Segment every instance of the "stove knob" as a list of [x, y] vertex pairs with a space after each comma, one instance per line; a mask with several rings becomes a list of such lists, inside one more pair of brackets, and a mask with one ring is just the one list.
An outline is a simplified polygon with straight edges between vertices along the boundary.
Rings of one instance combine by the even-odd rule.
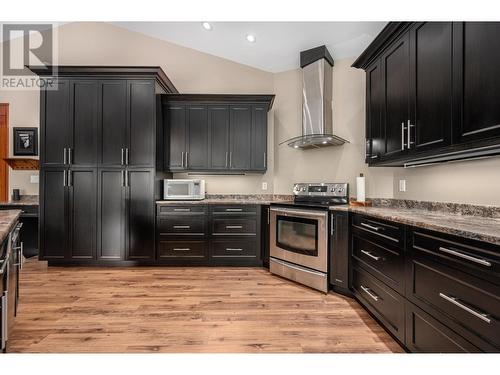
[[333, 186], [330, 190], [331, 192], [335, 192], [335, 188]]
[[305, 192], [306, 190], [305, 186], [304, 188], [303, 186], [301, 189], [302, 192]]

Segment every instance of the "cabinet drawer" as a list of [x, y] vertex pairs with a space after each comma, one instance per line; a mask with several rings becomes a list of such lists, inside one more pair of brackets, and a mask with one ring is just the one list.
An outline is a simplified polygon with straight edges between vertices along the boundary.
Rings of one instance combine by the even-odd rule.
[[357, 267], [353, 267], [353, 273], [352, 286], [355, 294], [363, 305], [378, 318], [385, 327], [404, 344], [404, 300], [399, 294], [383, 284], [365, 271]]
[[211, 250], [211, 256], [215, 258], [241, 257], [250, 258], [257, 258], [257, 245], [255, 241], [229, 240], [213, 240]]
[[361, 215], [354, 215], [352, 221], [352, 226], [357, 229], [362, 233], [368, 233], [374, 237], [391, 244], [403, 247], [404, 245], [404, 225], [402, 225]]
[[476, 336], [485, 341], [497, 349], [500, 349], [500, 288], [496, 285], [440, 264], [431, 260], [420, 257], [412, 257], [408, 272], [407, 289], [407, 298], [434, 316], [441, 314], [455, 324], [464, 328], [466, 332], [460, 334], [472, 342], [477, 342], [469, 336]]
[[406, 311], [406, 346], [411, 352], [424, 353], [456, 353], [479, 352], [480, 350], [456, 333], [407, 300], [405, 309]]
[[205, 235], [205, 222], [206, 224], [205, 216], [201, 216], [175, 215], [176, 216], [157, 217], [157, 226], [159, 235], [197, 235], [201, 236]]
[[257, 223], [257, 219], [226, 218], [212, 218], [212, 231], [213, 235], [256, 235]]
[[206, 214], [206, 206], [199, 204], [192, 204], [190, 205], [157, 205], [157, 215], [172, 214]]
[[352, 252], [354, 260], [362, 267], [383, 282], [400, 293], [404, 295], [404, 254], [402, 249], [395, 248], [386, 246], [382, 243], [378, 243], [353, 235], [352, 240]]
[[158, 243], [158, 256], [160, 259], [171, 258], [207, 258], [207, 243], [204, 241], [191, 240], [181, 241], [160, 240]]
[[496, 284], [500, 283], [500, 247], [476, 241], [419, 229], [412, 229], [410, 236], [411, 240], [412, 252], [430, 257], [442, 264], [449, 266], [488, 280], [496, 280]]
[[212, 214], [217, 215], [256, 215], [258, 211], [258, 206], [254, 205], [215, 205], [211, 207]]

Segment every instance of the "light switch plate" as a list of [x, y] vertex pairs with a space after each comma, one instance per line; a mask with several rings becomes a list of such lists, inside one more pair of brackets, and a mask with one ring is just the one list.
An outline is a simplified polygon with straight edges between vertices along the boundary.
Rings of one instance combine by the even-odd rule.
[[39, 182], [39, 175], [31, 175], [30, 178], [30, 183], [34, 184], [38, 184]]
[[266, 190], [268, 189], [268, 185], [267, 182], [262, 182], [262, 190]]
[[402, 179], [404, 180], [399, 180], [399, 192], [406, 192], [406, 180]]

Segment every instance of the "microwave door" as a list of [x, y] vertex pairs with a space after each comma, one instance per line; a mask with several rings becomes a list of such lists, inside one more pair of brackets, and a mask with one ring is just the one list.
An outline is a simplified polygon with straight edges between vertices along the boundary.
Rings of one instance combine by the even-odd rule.
[[170, 182], [168, 185], [168, 197], [173, 198], [189, 198], [190, 194], [190, 184], [186, 184], [185, 182]]

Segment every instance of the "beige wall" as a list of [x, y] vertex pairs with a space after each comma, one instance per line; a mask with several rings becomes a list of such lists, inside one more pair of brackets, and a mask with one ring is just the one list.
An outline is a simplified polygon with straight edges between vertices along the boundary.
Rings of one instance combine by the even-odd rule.
[[[59, 27], [59, 63], [79, 65], [160, 65], [180, 91], [186, 93], [276, 93], [275, 105], [269, 114], [268, 171], [265, 175], [231, 176], [206, 176], [208, 193], [238, 193], [242, 194], [263, 193], [289, 194], [294, 181], [343, 181], [351, 183], [351, 196], [355, 195], [355, 177], [360, 173], [365, 173], [367, 180], [367, 197], [391, 197], [413, 199], [500, 205], [500, 176], [497, 172], [500, 165], [500, 158], [456, 163], [445, 165], [412, 169], [392, 168], [367, 168], [363, 161], [364, 149], [365, 73], [350, 67], [352, 60], [336, 60], [333, 75], [333, 119], [335, 132], [351, 142], [345, 146], [303, 151], [292, 149], [285, 145], [278, 146], [279, 142], [300, 134], [301, 128], [301, 77], [299, 69], [281, 73], [273, 74], [103, 23], [70, 23]], [[10, 102], [10, 116], [11, 126], [39, 126], [39, 97], [37, 92], [20, 92], [0, 91], [0, 102]], [[39, 185], [28, 182], [32, 172], [10, 171], [10, 188], [21, 188], [22, 194], [35, 194]], [[407, 192], [399, 193], [397, 184], [400, 178], [407, 179]], [[261, 190], [263, 181], [268, 183], [268, 191]], [[184, 173], [175, 177], [186, 177]]]

